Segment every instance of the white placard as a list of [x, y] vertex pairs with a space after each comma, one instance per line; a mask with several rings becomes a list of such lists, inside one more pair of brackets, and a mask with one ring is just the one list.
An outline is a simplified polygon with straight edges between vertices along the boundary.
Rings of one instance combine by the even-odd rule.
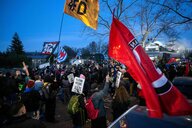
[[74, 74], [72, 73], [67, 76], [69, 83], [73, 83], [74, 81]]
[[75, 77], [74, 84], [73, 82], [72, 92], [79, 93], [77, 94], [82, 94], [84, 85], [85, 79], [79, 77]]
[[42, 69], [48, 67], [46, 66], [50, 66], [50, 63], [48, 61], [47, 63], [41, 64], [39, 65], [39, 69]]
[[119, 85], [122, 73], [118, 71], [117, 73], [115, 85], [118, 89]]

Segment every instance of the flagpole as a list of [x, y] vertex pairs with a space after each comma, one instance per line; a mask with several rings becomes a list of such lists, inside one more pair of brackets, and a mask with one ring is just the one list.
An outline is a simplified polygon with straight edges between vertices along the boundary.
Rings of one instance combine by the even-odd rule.
[[60, 28], [59, 36], [59, 40], [58, 40], [60, 44], [61, 33], [62, 31], [63, 21], [64, 17], [64, 13], [63, 12], [62, 16]]
[[[63, 11], [61, 21], [59, 34], [58, 43], [57, 54], [59, 54], [60, 42], [62, 30], [63, 22], [64, 17], [64, 13]], [[57, 65], [57, 62], [56, 63]]]
[[59, 52], [59, 48], [61, 36], [62, 29], [64, 16], [64, 12], [63, 12], [61, 21], [59, 34], [58, 45], [58, 54]]

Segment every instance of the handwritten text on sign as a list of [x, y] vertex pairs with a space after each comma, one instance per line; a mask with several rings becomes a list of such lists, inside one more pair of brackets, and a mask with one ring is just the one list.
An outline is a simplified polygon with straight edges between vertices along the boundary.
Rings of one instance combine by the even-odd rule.
[[85, 79], [77, 77], [76, 76], [73, 84], [72, 91], [72, 92], [79, 93], [77, 94], [82, 94], [84, 85]]

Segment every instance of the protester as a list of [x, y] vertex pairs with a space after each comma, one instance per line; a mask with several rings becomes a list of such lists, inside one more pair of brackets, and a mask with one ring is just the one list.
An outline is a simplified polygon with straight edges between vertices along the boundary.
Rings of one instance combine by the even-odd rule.
[[146, 104], [142, 90], [141, 85], [139, 84], [137, 84], [137, 90], [139, 102], [140, 107], [141, 106], [146, 106]]
[[35, 75], [34, 78], [35, 78], [34, 89], [38, 91], [40, 91], [43, 86], [43, 81], [41, 80], [41, 76], [39, 75]]
[[106, 128], [107, 126], [106, 115], [106, 111], [104, 105], [104, 99], [103, 101], [104, 95], [105, 97], [108, 93], [109, 85], [109, 75], [106, 76], [105, 85], [103, 89], [99, 91], [98, 88], [98, 86], [93, 86], [91, 87], [92, 95], [91, 94], [92, 98], [92, 101], [94, 105], [95, 108], [99, 109], [99, 113], [97, 118], [93, 120], [91, 120], [91, 128]]
[[[85, 106], [86, 99], [84, 94], [83, 93], [81, 94], [76, 94], [72, 96], [73, 98], [76, 97], [77, 99], [78, 108], [75, 109], [77, 109], [76, 112], [69, 112], [70, 115], [72, 119], [73, 124], [73, 128], [83, 128], [83, 127], [85, 124], [87, 119], [87, 115], [86, 111]], [[68, 109], [70, 109], [69, 107], [73, 107], [75, 105], [70, 106], [69, 104], [68, 106]], [[69, 101], [72, 102], [74, 101]], [[72, 109], [74, 108], [71, 108], [71, 110]], [[70, 104], [72, 103], [68, 103]]]
[[68, 76], [63, 76], [61, 84], [62, 86], [61, 85], [62, 90], [62, 94], [61, 97], [62, 95], [61, 99], [62, 99], [64, 104], [67, 104], [69, 102], [71, 95], [71, 85], [68, 80], [67, 77]]
[[27, 114], [28, 116], [35, 119], [39, 119], [40, 117], [39, 118], [40, 112], [39, 114], [40, 105], [41, 97], [38, 91], [34, 90], [31, 91], [26, 93], [23, 93], [22, 95], [22, 99], [24, 103], [25, 107], [26, 105]]
[[58, 87], [57, 83], [54, 78], [54, 76], [46, 76], [46, 78], [44, 80], [45, 84], [47, 84], [45, 88], [44, 87], [45, 91], [44, 92], [48, 94], [43, 94], [48, 96], [45, 96], [45, 117], [46, 121], [51, 122], [56, 122], [55, 117], [56, 101], [56, 96]]
[[45, 124], [38, 120], [32, 119], [27, 117], [26, 114], [26, 109], [23, 103], [21, 102], [17, 102], [13, 104], [12, 104], [8, 112], [8, 114], [10, 117], [6, 123], [3, 127], [4, 128], [46, 128]]
[[125, 87], [124, 88], [125, 84], [124, 82], [120, 82], [120, 84], [118, 88], [116, 88], [115, 93], [113, 97], [112, 105], [113, 115], [113, 120], [115, 120], [128, 109], [130, 103], [130, 99], [129, 99], [130, 97]]
[[35, 90], [34, 87], [35, 83], [34, 80], [30, 79], [28, 82], [24, 91], [25, 93], [29, 92], [33, 90]]

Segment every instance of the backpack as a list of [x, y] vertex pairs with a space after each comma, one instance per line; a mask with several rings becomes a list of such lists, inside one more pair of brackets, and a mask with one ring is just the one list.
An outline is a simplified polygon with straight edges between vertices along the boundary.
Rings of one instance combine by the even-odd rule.
[[43, 101], [47, 100], [48, 98], [49, 100], [49, 95], [50, 89], [49, 89], [51, 85], [51, 83], [45, 82], [43, 86], [39, 92]]
[[87, 113], [88, 118], [92, 120], [97, 118], [99, 113], [99, 109], [95, 109], [94, 105], [92, 101], [92, 95], [87, 101], [85, 106]]
[[79, 100], [79, 96], [75, 95], [73, 96], [72, 96], [68, 104], [67, 108], [67, 112], [70, 114], [75, 114], [75, 113], [79, 112], [80, 109], [79, 104], [80, 106]]

